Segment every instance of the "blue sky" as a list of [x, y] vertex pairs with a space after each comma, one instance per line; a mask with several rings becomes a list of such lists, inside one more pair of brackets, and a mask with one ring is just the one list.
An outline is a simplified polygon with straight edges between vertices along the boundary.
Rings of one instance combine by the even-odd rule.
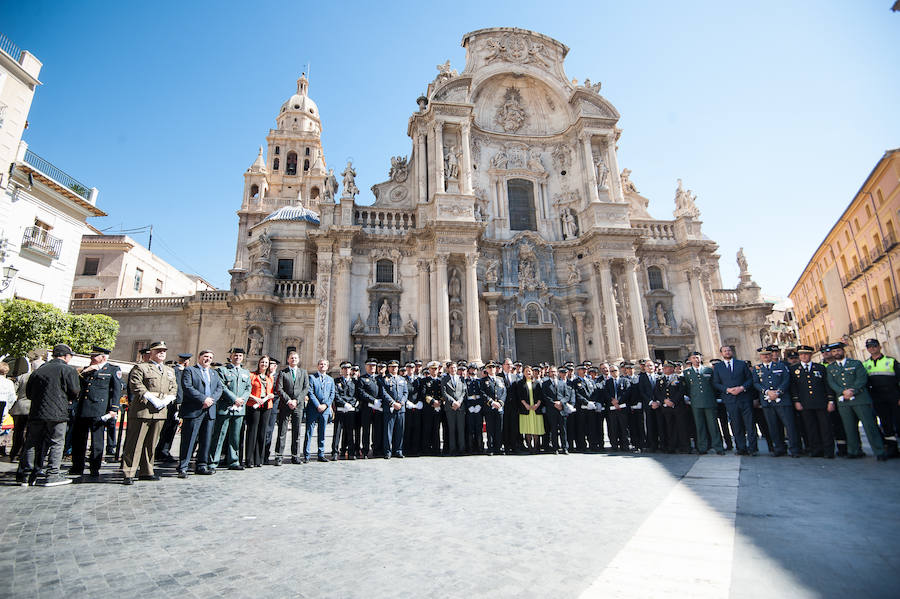
[[889, 10], [893, 1], [717, 2], [364, 2], [57, 2], [0, 0], [0, 31], [44, 63], [25, 138], [34, 151], [100, 192], [99, 206], [111, 216], [92, 221], [98, 228], [154, 225], [153, 250], [178, 267], [226, 288], [232, 263], [244, 169], [252, 163], [282, 102], [294, 92], [298, 75], [310, 63], [310, 94], [321, 110], [326, 163], [338, 170], [350, 156], [356, 165], [361, 204], [374, 200], [368, 187], [387, 178], [391, 156], [411, 152], [405, 126], [418, 97], [436, 74], [436, 65], [449, 59], [459, 71], [464, 65], [463, 34], [482, 27], [515, 26], [538, 31], [568, 44], [567, 76], [602, 82], [602, 93], [620, 111], [619, 167], [629, 168], [654, 217], [671, 218], [677, 177], [697, 194], [706, 233], [720, 244], [723, 285], [737, 285], [736, 250], [744, 246], [754, 278], [768, 295], [786, 295], [813, 252], [886, 149], [900, 147], [900, 15]]

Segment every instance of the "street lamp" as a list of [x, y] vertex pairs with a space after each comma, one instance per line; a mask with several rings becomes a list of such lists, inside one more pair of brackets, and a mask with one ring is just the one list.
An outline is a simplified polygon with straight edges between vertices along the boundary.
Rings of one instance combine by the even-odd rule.
[[2, 272], [3, 278], [0, 282], [0, 291], [5, 291], [9, 286], [18, 273], [18, 269], [11, 265], [3, 267]]

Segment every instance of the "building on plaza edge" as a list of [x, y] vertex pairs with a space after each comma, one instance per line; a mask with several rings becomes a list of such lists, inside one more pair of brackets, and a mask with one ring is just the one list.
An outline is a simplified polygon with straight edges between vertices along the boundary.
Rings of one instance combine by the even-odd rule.
[[238, 215], [238, 237], [230, 290], [208, 291], [182, 298], [72, 301], [72, 310], [106, 312], [122, 323], [115, 357], [129, 358], [134, 348], [152, 338], [165, 338], [170, 347], [195, 352], [203, 346], [223, 352], [233, 345], [246, 345], [252, 358], [265, 352], [280, 357], [295, 347], [306, 365], [318, 359], [421, 358], [482, 360], [509, 357], [527, 362], [654, 357], [680, 358], [694, 348], [713, 356], [721, 343], [735, 344], [739, 354], [750, 358], [766, 329], [771, 304], [763, 301], [740, 253], [741, 282], [737, 289], [722, 289], [716, 244], [703, 234], [695, 196], [678, 182], [673, 220], [654, 220], [647, 211], [648, 201], [617, 162], [618, 112], [600, 93], [600, 83], [579, 84], [566, 76], [563, 63], [568, 47], [534, 31], [494, 27], [465, 34], [466, 67], [459, 73], [444, 62], [408, 122], [411, 153], [391, 158], [387, 181], [373, 185], [374, 204], [358, 205], [354, 166], [327, 167], [320, 140], [323, 122], [304, 75], [297, 81], [297, 91], [281, 106], [263, 147], [244, 175], [244, 191]]

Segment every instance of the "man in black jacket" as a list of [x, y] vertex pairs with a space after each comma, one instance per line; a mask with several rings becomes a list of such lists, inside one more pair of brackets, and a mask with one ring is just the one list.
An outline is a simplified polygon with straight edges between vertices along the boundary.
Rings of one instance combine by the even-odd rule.
[[71, 483], [71, 479], [61, 476], [59, 470], [62, 455], [70, 404], [78, 399], [80, 386], [77, 370], [67, 364], [73, 356], [71, 348], [64, 344], [57, 344], [52, 351], [52, 359], [34, 372], [28, 379], [26, 394], [31, 402], [25, 446], [16, 476], [17, 484], [33, 485], [43, 468], [45, 455], [50, 452], [42, 486], [54, 486]]
[[76, 409], [73, 437], [72, 467], [69, 471], [70, 475], [80, 476], [84, 475], [85, 454], [89, 435], [91, 439], [91, 448], [89, 464], [91, 477], [95, 478], [99, 475], [103, 457], [105, 425], [111, 419], [115, 421], [119, 408], [119, 402], [123, 387], [121, 370], [115, 365], [108, 363], [109, 350], [95, 345], [91, 353], [91, 363], [81, 371], [80, 375], [82, 391]]

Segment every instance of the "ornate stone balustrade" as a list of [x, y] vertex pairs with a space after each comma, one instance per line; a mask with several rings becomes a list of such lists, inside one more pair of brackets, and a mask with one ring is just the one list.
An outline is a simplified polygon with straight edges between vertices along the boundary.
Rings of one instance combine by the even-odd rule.
[[712, 289], [713, 299], [714, 306], [731, 306], [739, 304], [738, 289]]
[[403, 234], [416, 227], [415, 215], [413, 211], [360, 206], [356, 206], [354, 214], [354, 224], [361, 226], [367, 233], [391, 235], [396, 234]]
[[280, 280], [275, 283], [274, 295], [287, 299], [315, 299], [315, 282], [299, 280]]
[[675, 240], [675, 229], [674, 222], [670, 221], [638, 221], [632, 220], [631, 223], [633, 227], [641, 231], [643, 236], [652, 240], [659, 240], [664, 241]]
[[168, 296], [162, 297], [117, 298], [99, 299], [75, 299], [70, 301], [70, 311], [74, 313], [92, 313], [123, 312], [147, 310], [176, 310], [183, 309], [192, 298], [192, 296]]
[[196, 299], [202, 302], [227, 301], [230, 296], [230, 291], [224, 290], [216, 290], [214, 291], [201, 291], [197, 293]]

